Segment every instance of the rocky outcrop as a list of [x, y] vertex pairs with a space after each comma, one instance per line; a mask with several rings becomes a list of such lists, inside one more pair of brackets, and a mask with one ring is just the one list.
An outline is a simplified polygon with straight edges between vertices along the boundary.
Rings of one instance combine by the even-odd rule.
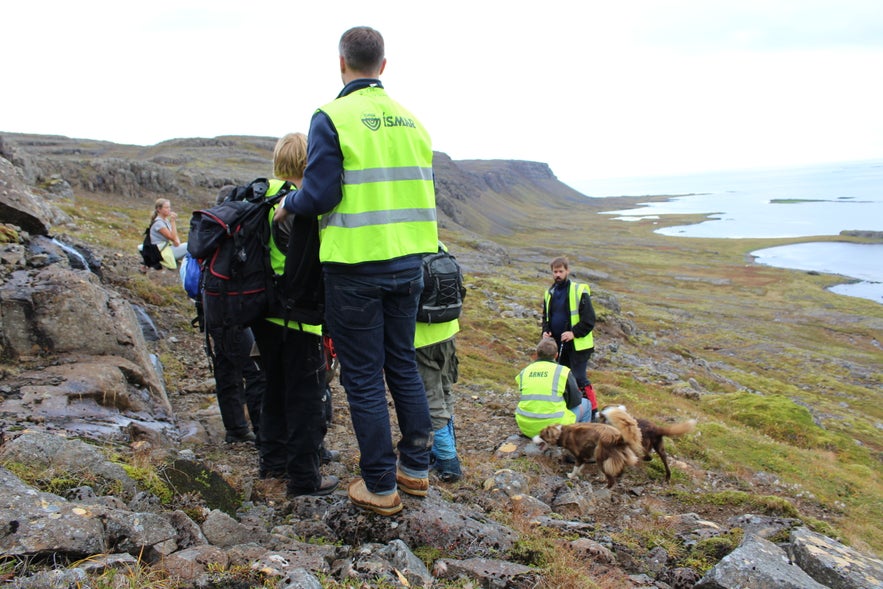
[[[263, 137], [231, 137], [176, 139], [145, 148], [55, 136], [7, 134], [0, 136], [0, 155], [14, 160], [25, 172], [28, 182], [56, 191], [76, 189], [91, 192], [120, 194], [132, 198], [146, 198], [160, 195], [177, 199], [205, 202], [224, 184], [243, 184], [254, 178], [269, 175], [275, 139]], [[585, 203], [585, 197], [559, 182], [547, 164], [527, 161], [473, 160], [454, 161], [444, 153], [436, 152], [433, 159], [437, 204], [442, 222], [448, 219], [467, 229], [482, 229], [488, 221], [475, 216], [475, 209], [485, 209], [498, 230], [505, 231], [514, 220], [521, 218], [515, 209], [500, 202], [501, 196], [522, 198], [531, 194], [547, 194], [554, 198]]]
[[[100, 451], [82, 442], [44, 433], [21, 433], [0, 448], [0, 481], [0, 521], [8, 522], [0, 528], [0, 550], [7, 557], [29, 558], [44, 555], [74, 559], [100, 554], [119, 562], [129, 562], [129, 558], [143, 559], [191, 586], [204, 586], [212, 571], [229, 565], [250, 566], [269, 576], [283, 580], [293, 574], [312, 579], [319, 573], [374, 582], [383, 578], [395, 584], [402, 576], [418, 586], [430, 586], [434, 578], [408, 546], [429, 546], [465, 560], [450, 557], [437, 563], [434, 575], [448, 579], [466, 578], [487, 579], [483, 586], [533, 586], [525, 584], [508, 584], [512, 579], [536, 579], [536, 573], [527, 567], [492, 558], [509, 550], [518, 536], [510, 529], [487, 520], [482, 513], [445, 501], [435, 490], [422, 502], [406, 496], [409, 508], [398, 518], [383, 518], [354, 508], [342, 492], [326, 499], [304, 497], [286, 507], [294, 511], [294, 519], [281, 507], [269, 511], [246, 503], [234, 517], [214, 509], [197, 522], [181, 511], [164, 511], [158, 499], [150, 500], [143, 489], [134, 489], [134, 482], [115, 464], [98, 458]], [[63, 496], [33, 489], [8, 469], [25, 467], [32, 471], [94, 481], [90, 487], [79, 486]], [[323, 536], [327, 544], [309, 544], [297, 538]], [[114, 491], [114, 482], [124, 489]]]
[[840, 235], [852, 237], [856, 237], [870, 240], [879, 241], [883, 241], [883, 232], [879, 231], [859, 230], [845, 230], [840, 232]]
[[269, 165], [276, 139], [263, 137], [222, 137], [211, 139], [175, 139], [149, 147], [113, 144], [108, 142], [63, 137], [6, 133], [0, 136], [0, 155], [12, 161], [22, 169], [28, 183], [43, 187], [48, 191], [58, 191], [65, 186], [86, 192], [110, 193], [133, 198], [173, 197], [177, 200], [208, 202], [220, 187], [226, 184], [243, 184], [257, 177], [268, 176], [272, 171]]
[[801, 527], [792, 530], [786, 550], [793, 562], [817, 581], [833, 589], [856, 589], [860, 588], [883, 589], [883, 560], [870, 557], [825, 536]]
[[185, 194], [186, 188], [180, 185], [174, 172], [160, 165], [150, 162], [125, 160], [120, 158], [102, 158], [67, 162], [69, 161], [48, 160], [41, 163], [41, 177], [45, 178], [54, 176], [64, 178], [74, 186], [90, 192], [102, 192], [120, 194], [133, 199], [147, 194], [161, 194], [169, 196], [179, 197]]
[[695, 585], [693, 589], [735, 589], [745, 587], [767, 587], [785, 589], [883, 589], [883, 561], [859, 553], [831, 539], [811, 531], [804, 527], [797, 527], [791, 531], [789, 542], [782, 544], [776, 544], [756, 534], [748, 534], [740, 546], [725, 557]]
[[[147, 392], [154, 406], [170, 415], [171, 411], [163, 386], [156, 373], [136, 316], [130, 304], [117, 294], [102, 287], [97, 277], [89, 271], [66, 268], [57, 263], [44, 268], [13, 271], [7, 282], [0, 287], [0, 355], [7, 359], [52, 358], [56, 365], [53, 370], [61, 372], [58, 365], [72, 364], [65, 374], [55, 374], [48, 380], [66, 382], [41, 391], [41, 395], [53, 394], [72, 399], [94, 398], [99, 399], [115, 398], [114, 403], [135, 410], [143, 409], [144, 402], [138, 398], [138, 392], [130, 392], [127, 387], [132, 386]], [[83, 370], [82, 365], [100, 365], [101, 369]], [[38, 380], [24, 374], [23, 381], [32, 382]], [[23, 394], [21, 402], [27, 403], [28, 396]]]
[[46, 201], [24, 187], [21, 178], [7, 160], [0, 158], [0, 184], [4, 189], [1, 195], [0, 222], [5, 238], [0, 244], [0, 359], [16, 364], [18, 370], [4, 376], [3, 395], [0, 399], [0, 415], [25, 416], [34, 421], [49, 420], [58, 425], [64, 423], [68, 429], [98, 435], [103, 431], [119, 432], [121, 425], [134, 418], [160, 429], [168, 428], [173, 417], [171, 407], [132, 306], [116, 292], [105, 287], [100, 280], [100, 262], [92, 255], [45, 236], [58, 216]]
[[11, 162], [4, 158], [0, 158], [0, 221], [16, 226], [29, 233], [39, 235], [47, 235], [52, 225], [67, 221], [68, 217], [55, 207], [33, 193], [31, 189], [26, 186], [19, 170], [13, 166]]

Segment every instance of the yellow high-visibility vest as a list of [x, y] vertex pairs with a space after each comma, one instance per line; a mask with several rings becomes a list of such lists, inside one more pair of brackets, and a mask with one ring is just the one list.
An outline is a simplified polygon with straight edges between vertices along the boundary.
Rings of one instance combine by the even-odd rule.
[[[570, 281], [568, 296], [570, 314], [569, 323], [571, 330], [575, 324], [579, 322], [579, 302], [583, 294], [591, 295], [590, 288], [588, 284]], [[594, 347], [593, 336], [593, 332], [590, 331], [587, 335], [573, 340], [574, 349], [578, 351], [589, 349]], [[553, 286], [546, 290], [544, 296], [545, 314], [546, 318], [550, 320], [549, 307]]]
[[367, 87], [341, 97], [319, 109], [330, 118], [338, 135], [343, 156], [342, 199], [333, 210], [320, 216], [320, 261], [347, 264], [392, 260], [408, 255], [435, 252], [437, 247], [436, 208], [432, 169], [432, 148], [428, 133], [410, 112], [387, 96], [384, 88]]
[[565, 394], [570, 369], [551, 361], [541, 360], [531, 364], [521, 371], [515, 379], [521, 394], [515, 413], [516, 422], [522, 433], [530, 438], [534, 436], [547, 426], [557, 424], [568, 425], [576, 422], [576, 414], [567, 408]]

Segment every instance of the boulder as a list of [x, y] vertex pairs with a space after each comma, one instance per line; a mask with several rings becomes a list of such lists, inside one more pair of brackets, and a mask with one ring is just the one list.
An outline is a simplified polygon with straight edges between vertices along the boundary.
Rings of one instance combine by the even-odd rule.
[[171, 414], [172, 410], [161, 382], [153, 367], [139, 323], [131, 306], [118, 294], [104, 288], [96, 275], [84, 270], [72, 270], [57, 263], [40, 269], [14, 271], [7, 282], [0, 287], [0, 351], [6, 359], [17, 360], [46, 356], [75, 355], [80, 362], [84, 357], [120, 357], [129, 361], [121, 370], [129, 381], [146, 388], [157, 408]]
[[0, 157], [0, 222], [16, 225], [29, 233], [37, 235], [48, 235], [52, 225], [65, 222], [70, 219], [56, 207], [49, 204], [45, 199], [35, 196], [31, 189], [27, 187], [19, 171], [7, 159]]
[[753, 534], [748, 534], [738, 548], [726, 556], [699, 580], [693, 589], [737, 589], [749, 587], [763, 587], [779, 589], [829, 589], [816, 581], [791, 561], [784, 550], [771, 542]]
[[790, 552], [795, 563], [817, 581], [834, 589], [883, 589], [883, 560], [859, 552], [838, 542], [833, 539], [811, 531], [803, 526], [792, 530], [790, 537]]

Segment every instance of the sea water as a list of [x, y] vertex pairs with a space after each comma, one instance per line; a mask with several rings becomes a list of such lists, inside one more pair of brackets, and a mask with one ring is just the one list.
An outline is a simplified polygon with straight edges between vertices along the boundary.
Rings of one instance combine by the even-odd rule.
[[[586, 181], [579, 188], [589, 196], [631, 196], [670, 195], [666, 201], [639, 203], [639, 208], [604, 212], [617, 220], [657, 219], [665, 214], [704, 214], [707, 220], [694, 224], [660, 228], [657, 232], [666, 235], [697, 238], [707, 237], [736, 239], [803, 237], [838, 235], [843, 231], [883, 232], [883, 161], [865, 161], [791, 168], [696, 174], [697, 175]], [[811, 242], [752, 251], [758, 263], [787, 268], [838, 274], [854, 279], [850, 283], [832, 287], [833, 292], [883, 302], [883, 244], [859, 244], [840, 242]]]

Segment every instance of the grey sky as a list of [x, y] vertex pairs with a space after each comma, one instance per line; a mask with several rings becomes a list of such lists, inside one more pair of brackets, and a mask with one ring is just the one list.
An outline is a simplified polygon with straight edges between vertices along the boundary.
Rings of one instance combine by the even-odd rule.
[[313, 109], [334, 98], [341, 87], [336, 53], [339, 36], [349, 26], [366, 23], [384, 33], [389, 63], [382, 80], [392, 96], [411, 108], [430, 130], [435, 148], [457, 159], [520, 159], [547, 162], [560, 179], [577, 188], [584, 179], [792, 165], [883, 157], [883, 13], [877, 0], [661, 0], [545, 2], [451, 1], [425, 8], [403, 1], [369, 3], [343, 0], [306, 6], [266, 0], [159, 0], [137, 4], [105, 0], [60, 1], [35, 0], [3, 6], [6, 55], [0, 131], [54, 134], [147, 145], [173, 138], [230, 134], [279, 136], [290, 131], [306, 131]]

